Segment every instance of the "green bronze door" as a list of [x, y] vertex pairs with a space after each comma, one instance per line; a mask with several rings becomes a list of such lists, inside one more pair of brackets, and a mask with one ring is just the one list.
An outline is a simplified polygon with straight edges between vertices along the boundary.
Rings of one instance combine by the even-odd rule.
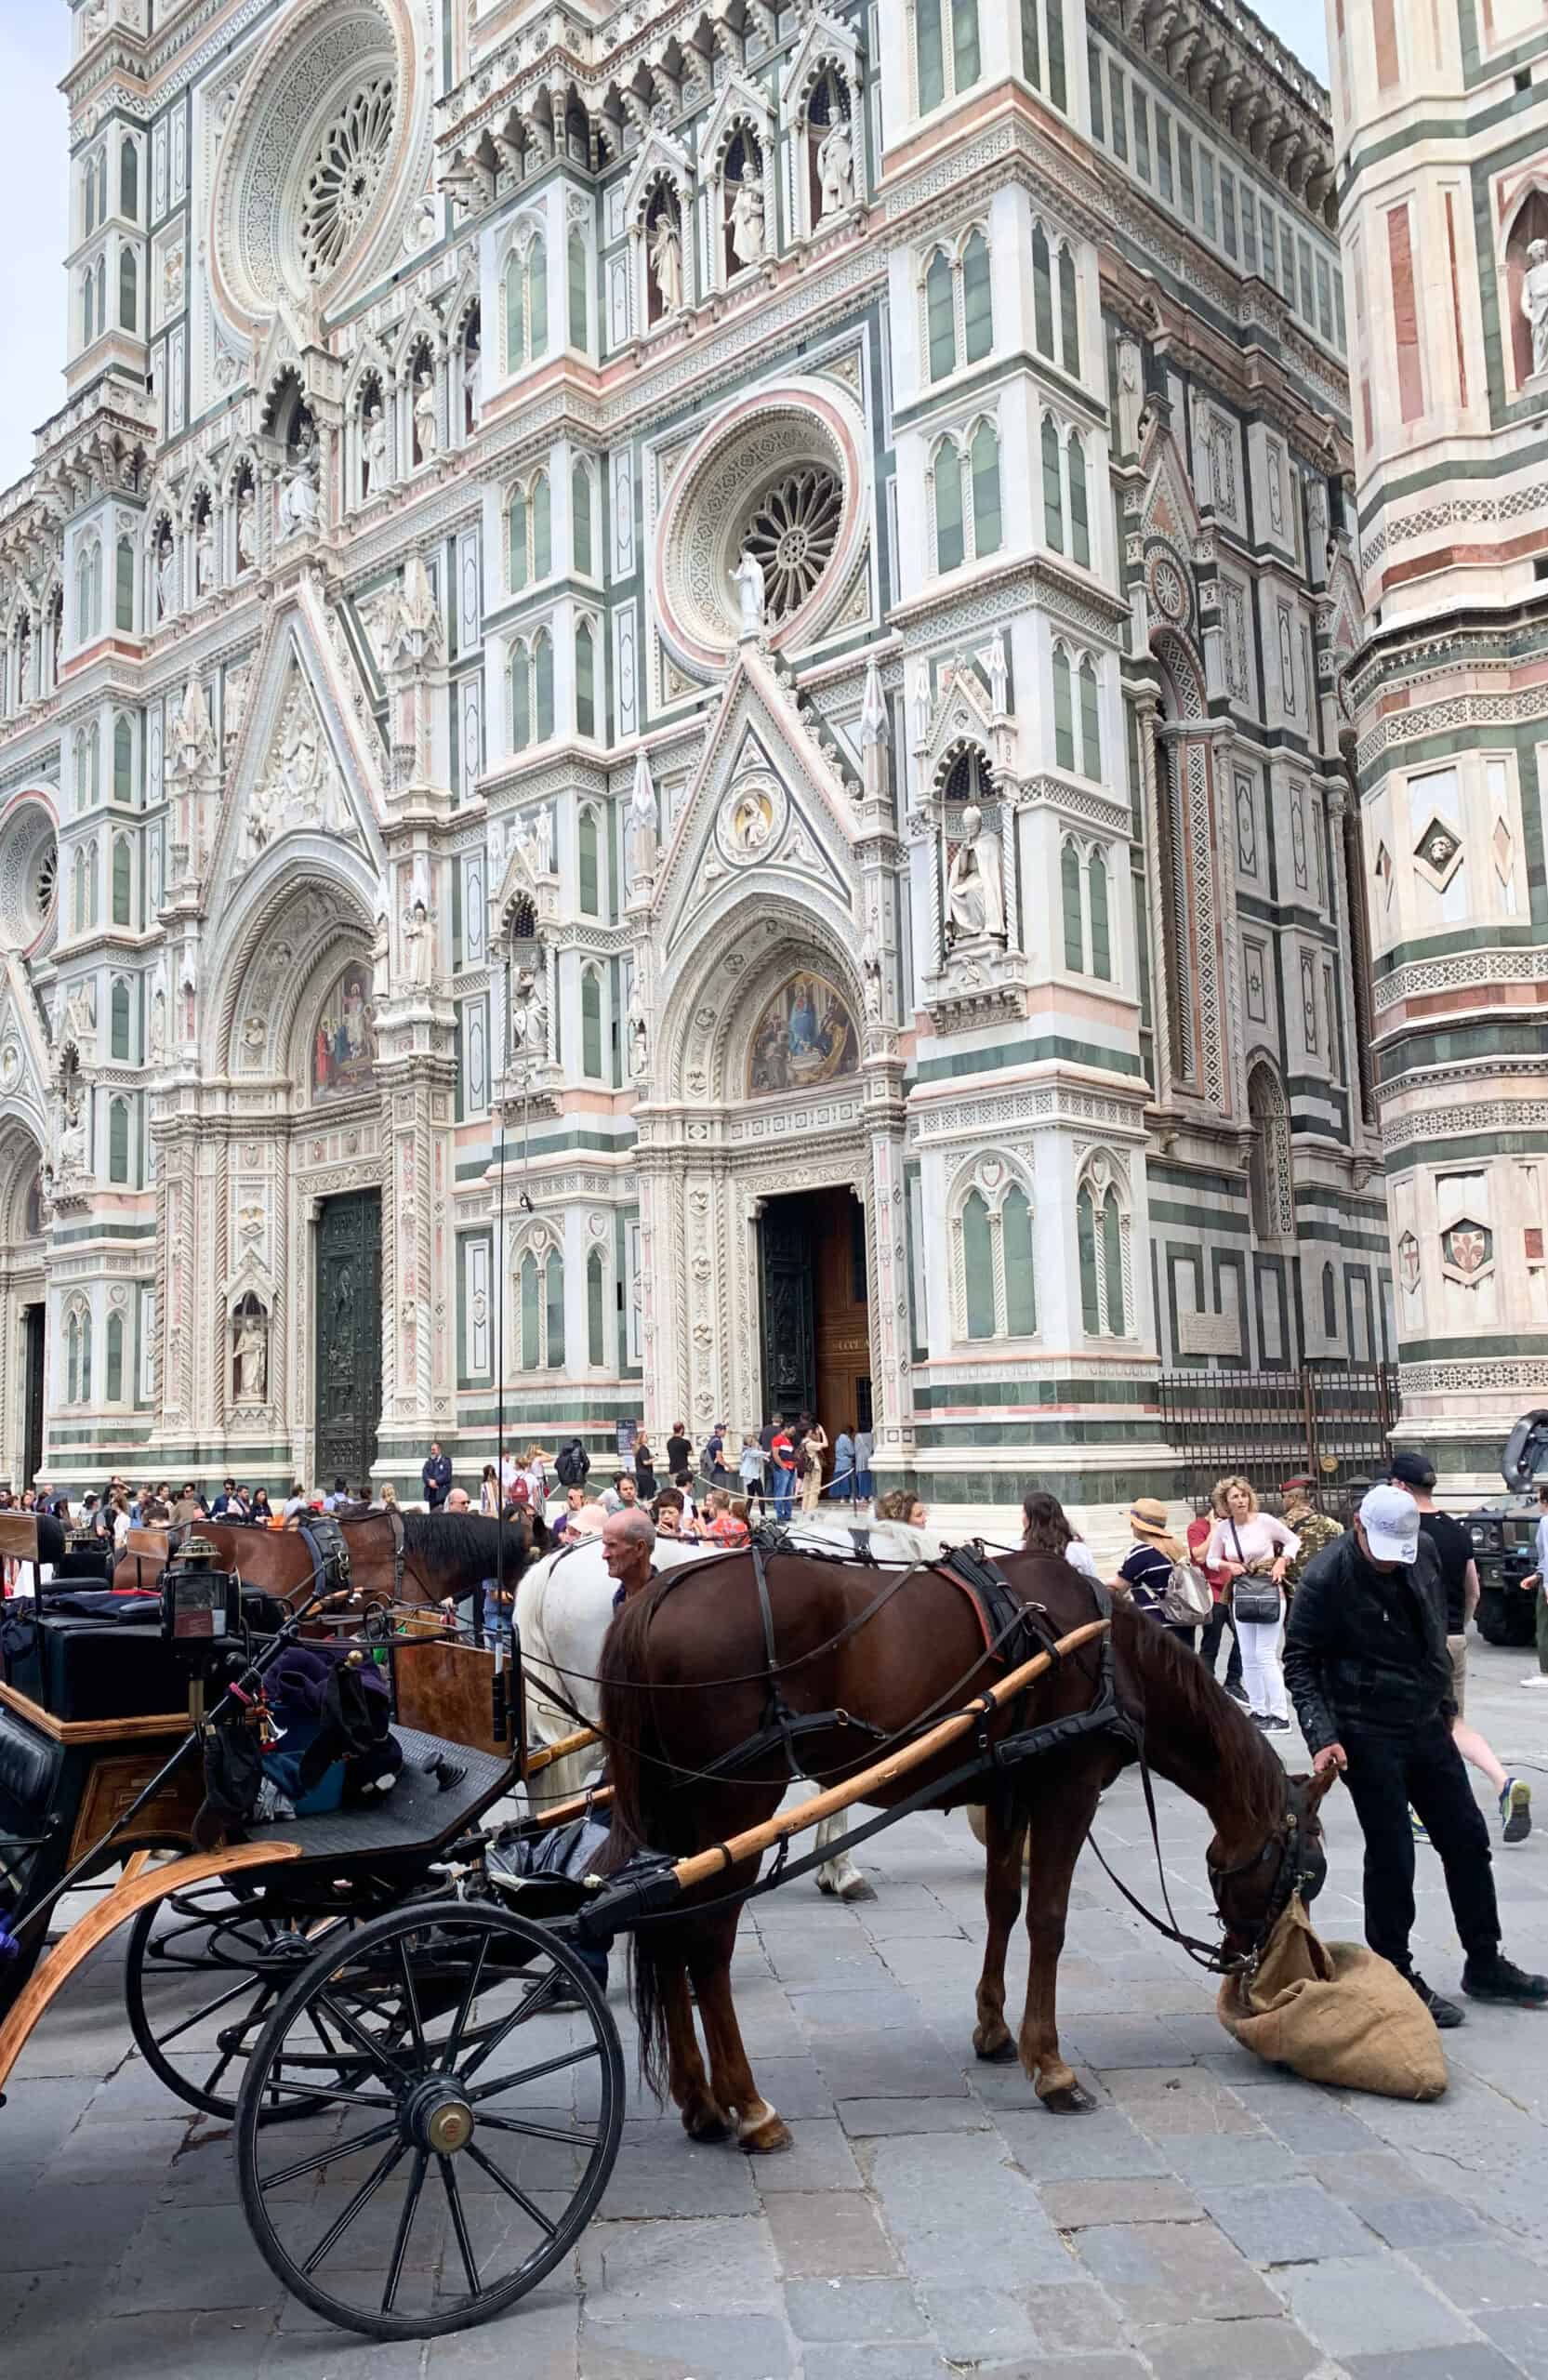
[[323, 1204], [316, 1238], [316, 1486], [326, 1491], [340, 1475], [353, 1493], [365, 1488], [375, 1458], [381, 1408], [381, 1207], [379, 1191], [371, 1190], [330, 1199]]

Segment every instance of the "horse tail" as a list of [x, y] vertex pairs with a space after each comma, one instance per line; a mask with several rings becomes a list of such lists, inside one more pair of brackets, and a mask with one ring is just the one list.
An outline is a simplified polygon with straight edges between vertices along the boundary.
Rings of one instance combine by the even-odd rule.
[[[653, 1781], [667, 1773], [657, 1764], [663, 1757], [647, 1681], [647, 1638], [655, 1596], [642, 1593], [628, 1599], [610, 1625], [600, 1658], [601, 1728], [608, 1752], [608, 1778], [614, 1790], [610, 1838], [601, 1864], [610, 1873], [651, 1842]], [[631, 1996], [640, 2037], [640, 2071], [657, 2101], [665, 2099], [669, 2068], [669, 2045], [666, 2007], [651, 1927], [633, 1933], [630, 1941]]]

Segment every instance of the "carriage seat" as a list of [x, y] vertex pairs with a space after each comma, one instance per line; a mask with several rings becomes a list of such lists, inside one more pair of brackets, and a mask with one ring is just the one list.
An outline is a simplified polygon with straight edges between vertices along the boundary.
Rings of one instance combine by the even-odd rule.
[[[394, 1723], [393, 1731], [404, 1752], [404, 1765], [391, 1791], [342, 1809], [249, 1825], [245, 1831], [253, 1844], [277, 1839], [298, 1844], [305, 1859], [372, 1864], [385, 1858], [431, 1858], [466, 1832], [513, 1783], [512, 1761]], [[441, 1760], [463, 1771], [459, 1780], [442, 1791], [432, 1768]]]

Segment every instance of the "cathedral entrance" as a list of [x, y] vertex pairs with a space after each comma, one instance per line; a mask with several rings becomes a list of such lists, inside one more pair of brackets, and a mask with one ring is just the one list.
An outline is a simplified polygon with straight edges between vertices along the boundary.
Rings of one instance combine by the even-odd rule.
[[373, 1189], [324, 1200], [316, 1230], [316, 1436], [315, 1483], [325, 1490], [341, 1475], [352, 1491], [366, 1488], [376, 1455], [382, 1404], [381, 1332], [381, 1197]]
[[23, 1350], [23, 1459], [19, 1487], [33, 1486], [43, 1465], [46, 1381], [46, 1304], [39, 1302], [22, 1307]]
[[777, 1410], [791, 1420], [804, 1409], [821, 1421], [831, 1441], [844, 1426], [872, 1426], [867, 1239], [864, 1209], [849, 1188], [839, 1185], [765, 1200], [761, 1219], [764, 1417]]

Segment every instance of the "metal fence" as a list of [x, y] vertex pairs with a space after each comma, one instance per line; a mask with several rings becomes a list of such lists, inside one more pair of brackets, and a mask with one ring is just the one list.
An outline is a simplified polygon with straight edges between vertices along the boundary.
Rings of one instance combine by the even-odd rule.
[[1381, 1475], [1388, 1456], [1388, 1437], [1399, 1413], [1396, 1367], [1316, 1367], [1265, 1373], [1224, 1369], [1164, 1372], [1158, 1378], [1163, 1429], [1178, 1454], [1183, 1494], [1203, 1510], [1219, 1477], [1235, 1473], [1246, 1476], [1267, 1501], [1286, 1477], [1306, 1473], [1318, 1479], [1324, 1508], [1344, 1515], [1366, 1486]]

